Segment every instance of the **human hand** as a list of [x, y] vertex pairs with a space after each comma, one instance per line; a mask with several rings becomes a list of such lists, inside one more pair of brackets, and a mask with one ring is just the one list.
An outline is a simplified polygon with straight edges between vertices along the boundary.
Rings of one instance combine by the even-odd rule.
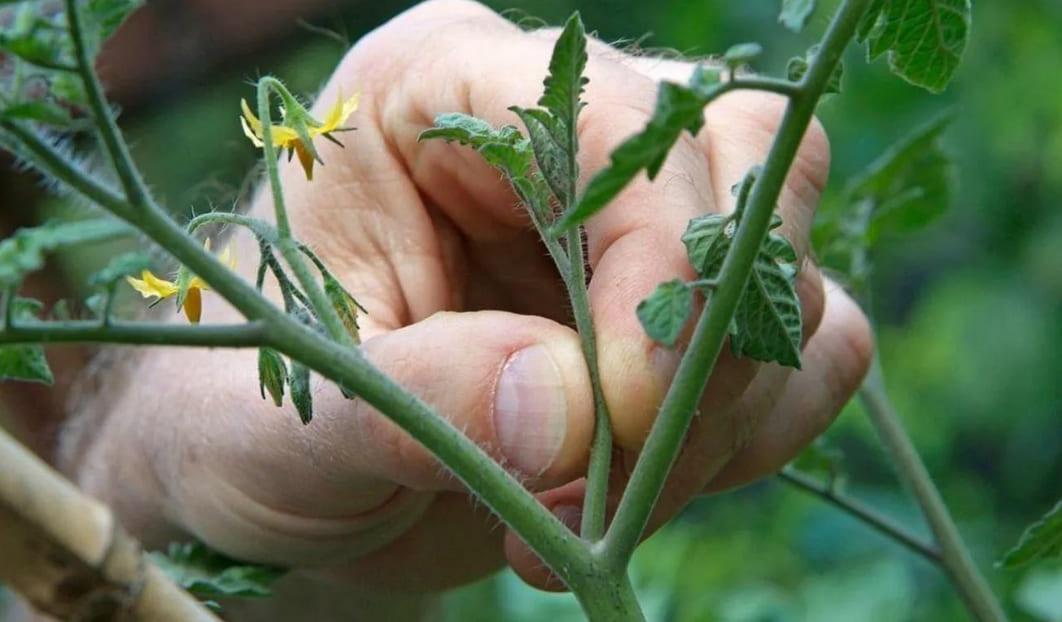
[[[285, 186], [294, 233], [313, 247], [369, 311], [362, 327], [363, 351], [376, 365], [430, 404], [524, 480], [565, 521], [576, 522], [593, 424], [591, 389], [578, 338], [568, 324], [566, 295], [536, 235], [505, 182], [469, 149], [416, 139], [439, 112], [459, 111], [500, 124], [516, 122], [507, 106], [535, 102], [552, 44], [549, 33], [525, 33], [475, 3], [441, 0], [422, 4], [375, 31], [351, 50], [320, 97], [324, 106], [335, 101], [337, 90], [362, 93], [357, 132], [343, 136], [346, 149], [320, 144], [324, 164], [309, 183], [295, 165], [285, 169]], [[361, 400], [346, 401], [331, 383], [314, 381], [315, 420], [303, 428], [294, 414], [258, 400], [253, 352], [167, 349], [145, 355], [82, 459], [80, 481], [113, 505], [127, 526], [156, 544], [189, 531], [215, 548], [241, 558], [316, 569], [357, 583], [426, 590], [468, 582], [508, 562], [531, 583], [549, 587], [550, 575], [427, 451]], [[660, 281], [694, 277], [679, 238], [690, 217], [734, 208], [729, 188], [765, 156], [783, 108], [780, 98], [736, 92], [709, 106], [701, 134], [680, 140], [656, 182], [638, 181], [587, 225], [593, 308], [604, 388], [618, 442], [633, 454], [647, 433], [679, 356], [651, 343], [638, 322], [633, 309]], [[824, 282], [810, 261], [798, 276], [807, 342], [802, 372], [722, 356], [654, 521], [658, 525], [696, 494], [753, 480], [777, 469], [825, 427], [857, 386], [869, 362], [871, 346], [866, 319], [840, 289]], [[585, 176], [603, 167], [612, 148], [643, 126], [652, 109], [658, 79], [684, 80], [692, 65], [633, 57], [598, 43], [592, 46], [580, 139]], [[809, 130], [779, 202], [785, 233], [805, 258], [812, 215], [828, 170], [828, 145], [820, 128]], [[219, 319], [233, 312], [207, 299], [205, 317]], [[264, 195], [253, 207], [256, 216], [269, 217], [269, 197]], [[615, 480], [620, 484], [631, 460], [617, 460]], [[248, 269], [257, 263], [250, 254], [240, 264]]]

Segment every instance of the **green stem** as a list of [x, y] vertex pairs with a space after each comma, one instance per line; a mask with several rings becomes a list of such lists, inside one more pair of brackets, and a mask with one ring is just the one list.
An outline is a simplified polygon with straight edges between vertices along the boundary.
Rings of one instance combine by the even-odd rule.
[[285, 87], [276, 78], [264, 77], [258, 83], [258, 100], [259, 116], [263, 129], [263, 154], [273, 199], [278, 239], [276, 245], [308, 299], [316, 316], [323, 324], [331, 338], [348, 347], [356, 347], [352, 337], [347, 331], [341, 319], [322, 288], [303, 260], [298, 245], [292, 235], [279, 174], [278, 159], [272, 138], [273, 126], [269, 101], [270, 92], [275, 92], [280, 96], [290, 98]]
[[[595, 331], [586, 283], [585, 262], [581, 226], [570, 231], [566, 237], [569, 271], [564, 277], [571, 303], [577, 331], [579, 335], [590, 378], [595, 407], [595, 425], [587, 475], [580, 531], [583, 538], [591, 542], [599, 540], [604, 534], [607, 506], [608, 483], [610, 479], [612, 448], [612, 436], [610, 416], [603, 392], [597, 353]], [[543, 237], [548, 237], [543, 230]]]
[[263, 128], [262, 148], [272, 195], [274, 199], [274, 207], [277, 230], [280, 238], [291, 237], [291, 231], [279, 176], [277, 162], [278, 155], [272, 139], [272, 116], [269, 98], [271, 92], [281, 93], [284, 89], [283, 85], [276, 79], [266, 76], [259, 80], [257, 92], [257, 103], [259, 118]]
[[67, 321], [63, 322], [29, 322], [10, 326], [0, 332], [0, 344], [61, 343], [106, 343], [136, 345], [163, 345], [243, 348], [241, 347], [258, 347], [266, 343], [266, 324], [259, 322], [229, 325], [184, 325], [167, 323], [110, 321], [105, 327], [96, 321]]
[[980, 622], [1002, 622], [1007, 618], [985, 580], [976, 567], [941, 496], [888, 399], [880, 363], [876, 358], [860, 392], [860, 398], [877, 430], [880, 438], [900, 476], [916, 498], [940, 548], [940, 563], [971, 614]]
[[[133, 222], [149, 237], [207, 283], [249, 320], [262, 320], [271, 346], [351, 390], [429, 449], [467, 486], [520, 535], [533, 551], [569, 586], [586, 573], [591, 563], [588, 549], [528, 491], [469, 438], [403, 387], [385, 375], [355, 349], [343, 346], [319, 334], [290, 317], [260, 294], [256, 289], [222, 264], [178, 226], [146, 195], [137, 195], [145, 202]], [[82, 73], [92, 110], [106, 109], [102, 94], [93, 71]], [[99, 128], [106, 144], [123, 143], [114, 123], [102, 123]], [[63, 170], [69, 177], [56, 176], [73, 187], [86, 175], [78, 169]], [[115, 166], [136, 169], [124, 146], [111, 154], [122, 161]], [[267, 159], [267, 166], [276, 166], [276, 158]]]
[[75, 164], [69, 157], [55, 149], [53, 145], [43, 140], [37, 133], [27, 129], [21, 125], [10, 121], [0, 120], [0, 127], [18, 141], [11, 150], [22, 157], [26, 157], [17, 147], [22, 147], [35, 157], [31, 162], [40, 172], [65, 184], [91, 201], [124, 219], [129, 220], [129, 207], [124, 198], [112, 189], [102, 184]]
[[794, 469], [788, 468], [777, 474], [779, 478], [797, 488], [814, 495], [842, 510], [886, 536], [935, 564], [941, 563], [940, 550], [933, 544], [922, 540], [888, 517], [869, 506], [847, 496], [835, 492], [831, 486], [821, 484], [813, 478], [803, 474]]
[[801, 84], [793, 81], [760, 76], [739, 76], [722, 86], [725, 91], [734, 90], [754, 90], [770, 92], [792, 98], [801, 94], [802, 89]]
[[574, 593], [589, 622], [645, 622], [646, 619], [642, 611], [631, 583], [624, 569], [618, 572], [612, 572], [599, 564], [593, 568], [593, 573], [585, 577], [580, 584], [581, 589]]
[[240, 214], [224, 212], [209, 212], [194, 217], [187, 223], [186, 228], [189, 234], [194, 234], [199, 227], [209, 224], [228, 224], [245, 227], [261, 241], [273, 244], [278, 240], [279, 236], [277, 230], [266, 222]]
[[146, 209], [153, 204], [153, 200], [136, 166], [106, 101], [102, 87], [95, 74], [93, 64], [85, 44], [76, 0], [64, 0], [67, 22], [77, 64], [77, 69], [86, 90], [89, 106], [100, 132], [99, 133], [126, 195], [128, 202], [137, 209]]
[[261, 249], [263, 262], [266, 264], [276, 279], [282, 295], [285, 311], [289, 313], [295, 308], [294, 301], [297, 298], [299, 303], [308, 309], [312, 308], [312, 304], [298, 289], [290, 280], [282, 266], [273, 253], [271, 248], [264, 244]]
[[612, 567], [625, 567], [634, 551], [675, 461], [725, 339], [738, 302], [746, 286], [753, 263], [766, 234], [777, 199], [818, 102], [844, 50], [852, 39], [869, 0], [845, 0], [835, 15], [822, 41], [819, 54], [813, 59], [800, 89], [792, 95], [765, 163], [753, 189], [733, 242], [721, 269], [718, 287], [698, 322], [689, 348], [683, 357], [619, 504], [615, 518], [604, 539], [606, 557]]
[[[524, 193], [516, 183], [511, 185], [526, 208], [532, 221], [565, 284], [589, 373], [595, 405], [595, 427], [589, 462], [580, 530], [581, 535], [585, 540], [596, 541], [603, 535], [606, 513], [608, 485], [611, 466], [612, 439], [610, 419], [602, 388], [596, 350], [596, 340], [586, 283], [585, 262], [581, 228], [575, 228], [567, 235], [565, 246], [561, 246], [558, 239], [549, 233], [549, 225], [543, 216], [552, 212], [551, 206], [538, 204], [536, 197]], [[575, 180], [578, 175], [574, 159], [570, 158], [568, 197], [575, 197]], [[570, 144], [577, 145], [575, 133], [569, 136]]]

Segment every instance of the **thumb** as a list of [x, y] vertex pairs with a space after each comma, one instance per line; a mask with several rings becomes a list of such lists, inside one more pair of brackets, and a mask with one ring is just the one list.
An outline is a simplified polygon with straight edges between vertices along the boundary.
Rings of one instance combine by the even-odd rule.
[[[363, 354], [379, 368], [434, 409], [532, 488], [548, 487], [572, 480], [585, 463], [592, 434], [593, 416], [589, 378], [577, 335], [570, 328], [544, 318], [494, 311], [439, 313], [404, 328], [375, 336], [363, 343]], [[343, 400], [333, 385], [319, 391], [318, 418], [306, 429], [315, 435], [322, 451], [349, 458], [334, 467], [420, 490], [463, 490], [460, 485], [421, 444], [364, 402]]]

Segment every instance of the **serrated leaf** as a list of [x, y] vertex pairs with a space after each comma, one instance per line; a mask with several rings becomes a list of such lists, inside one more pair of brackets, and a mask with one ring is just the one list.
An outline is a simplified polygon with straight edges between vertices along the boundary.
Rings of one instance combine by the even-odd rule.
[[[789, 263], [798, 259], [795, 250], [787, 239], [771, 232], [765, 240], [755, 261], [749, 282], [739, 301], [731, 327], [731, 347], [735, 354], [763, 361], [772, 361], [799, 368], [802, 339], [801, 310], [793, 285], [795, 270]], [[682, 238], [692, 265], [701, 277], [707, 279], [717, 278], [730, 247], [736, 223], [730, 218], [717, 214], [707, 214], [691, 220]], [[772, 215], [771, 230], [782, 224], [780, 217]]]
[[1025, 565], [1037, 560], [1062, 557], [1062, 499], [1040, 519], [1028, 527], [1015, 547], [1007, 553], [999, 563], [1003, 567], [1007, 569], [1014, 569]]
[[933, 92], [941, 92], [955, 73], [966, 45], [970, 25], [971, 9], [969, 0], [876, 0], [865, 15], [859, 30], [859, 36], [866, 41], [869, 61], [886, 54], [891, 72], [909, 82]]
[[514, 126], [505, 126], [497, 130], [484, 120], [459, 113], [446, 113], [436, 117], [434, 127], [424, 131], [419, 135], [418, 140], [438, 138], [448, 141], [455, 141], [463, 145], [471, 146], [479, 152], [489, 164], [515, 178], [526, 176], [531, 169], [532, 153], [530, 144]]
[[554, 45], [547, 76], [544, 81], [544, 91], [537, 103], [544, 108], [527, 109], [516, 106], [510, 107], [524, 122], [536, 161], [553, 195], [561, 206], [568, 207], [574, 199], [573, 193], [578, 175], [577, 155], [578, 143], [576, 130], [578, 115], [584, 104], [580, 98], [587, 80], [583, 75], [587, 59], [585, 33], [578, 12], [572, 14]]
[[170, 543], [166, 554], [151, 552], [149, 557], [181, 587], [199, 598], [227, 597], [242, 598], [264, 598], [272, 596], [271, 585], [287, 572], [283, 569], [238, 561], [211, 550], [199, 543]]
[[301, 422], [305, 425], [311, 422], [313, 415], [313, 406], [310, 385], [310, 370], [306, 365], [292, 360], [289, 378], [289, 387], [292, 402], [295, 406]]
[[552, 193], [562, 205], [567, 204], [571, 177], [569, 176], [567, 142], [563, 136], [565, 132], [546, 110], [538, 109], [526, 109], [514, 106], [509, 109], [517, 114], [526, 127], [536, 162]]
[[[804, 58], [797, 57], [791, 58], [787, 65], [787, 76], [790, 81], [798, 81], [802, 79], [814, 57], [818, 53], [819, 45], [814, 45], [809, 48]], [[840, 93], [843, 76], [843, 62], [838, 62], [828, 81], [824, 91], [825, 94], [836, 94]]]
[[736, 44], [732, 46], [724, 53], [723, 60], [728, 67], [734, 68], [748, 63], [761, 55], [763, 51], [762, 47], [759, 43], [753, 42]]
[[795, 248], [787, 238], [778, 234], [772, 233], [768, 235], [763, 244], [762, 251], [777, 262], [791, 264], [797, 261], [797, 256]]
[[[0, 346], [0, 381], [13, 380], [42, 383], [50, 385], [54, 383], [54, 377], [46, 360], [43, 349], [40, 345], [22, 344]], [[41, 302], [33, 299], [17, 298], [12, 302], [11, 315], [13, 322], [35, 321], [43, 306]]]
[[782, 8], [779, 17], [779, 21], [787, 28], [795, 32], [800, 32], [805, 27], [808, 20], [813, 13], [816, 7], [816, 0], [782, 0]]
[[801, 309], [792, 281], [793, 274], [783, 269], [773, 257], [762, 251], [757, 256], [746, 288], [739, 302], [734, 318], [738, 331], [731, 336], [731, 349], [737, 355], [767, 362], [775, 362], [799, 369], [801, 365], [800, 352], [802, 341]]
[[669, 348], [673, 347], [680, 333], [687, 322], [692, 311], [692, 291], [689, 285], [681, 280], [677, 279], [668, 282], [660, 283], [649, 297], [639, 303], [636, 309], [636, 314], [646, 333], [653, 340]]
[[105, 288], [129, 275], [136, 275], [151, 267], [151, 256], [142, 252], [128, 252], [111, 259], [105, 267], [91, 276], [88, 281], [89, 287], [94, 289]]
[[[585, 30], [578, 12], [574, 12], [568, 19], [554, 47], [549, 66], [549, 74], [544, 81], [545, 91], [537, 103], [545, 108], [558, 124], [573, 136], [579, 112], [584, 105], [580, 98], [588, 79], [582, 75], [587, 61]], [[575, 145], [563, 145], [571, 152], [575, 152]]]
[[709, 279], [716, 276], [730, 247], [730, 241], [732, 233], [728, 235], [728, 229], [734, 226], [733, 221], [725, 216], [718, 214], [706, 214], [690, 220], [686, 230], [681, 239], [686, 247], [689, 260], [694, 269], [702, 278]]
[[102, 241], [133, 232], [127, 224], [111, 219], [97, 219], [73, 222], [50, 222], [37, 227], [19, 229], [12, 235], [0, 243], [0, 288], [4, 289], [18, 285], [25, 275], [43, 266], [45, 254], [65, 245]]
[[573, 208], [562, 217], [554, 227], [555, 233], [563, 232], [583, 222], [601, 209], [617, 195], [644, 168], [650, 180], [656, 177], [666, 158], [669, 151], [684, 130], [696, 135], [704, 123], [703, 108], [707, 101], [707, 95], [691, 88], [663, 81], [659, 87], [654, 113], [647, 125], [641, 132], [627, 139], [610, 154], [610, 164], [591, 179], [582, 196]]
[[421, 133], [418, 140], [438, 138], [448, 141], [454, 141], [473, 147], [488, 164], [501, 171], [506, 177], [520, 198], [537, 216], [542, 222], [551, 217], [549, 198], [550, 190], [541, 175], [532, 170], [533, 153], [530, 143], [515, 126], [505, 126], [496, 130], [488, 123], [480, 119], [459, 113], [447, 113], [435, 117], [435, 127]]

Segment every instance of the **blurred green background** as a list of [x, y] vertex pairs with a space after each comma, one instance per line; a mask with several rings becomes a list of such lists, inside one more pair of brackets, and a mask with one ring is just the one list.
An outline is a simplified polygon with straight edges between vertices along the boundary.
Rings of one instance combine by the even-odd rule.
[[[1062, 494], [1062, 214], [1055, 197], [1062, 196], [1062, 36], [1062, 4], [1054, 1], [975, 2], [972, 39], [958, 77], [944, 95], [935, 97], [893, 78], [881, 62], [868, 66], [854, 47], [847, 59], [843, 92], [819, 109], [833, 142], [832, 194], [893, 141], [944, 108], [956, 111], [944, 142], [959, 164], [960, 184], [955, 208], [924, 233], [885, 241], [874, 257], [872, 309], [892, 398], [950, 506], [979, 563], [1016, 620], [1062, 621], [1062, 563], [1008, 573], [993, 567], [994, 560], [1015, 543], [1024, 526], [1044, 513]], [[940, 571], [855, 521], [779, 481], [771, 480], [743, 490], [697, 501], [639, 551], [635, 572], [652, 620], [750, 622], [968, 619]], [[264, 49], [179, 81], [130, 107], [123, 119], [148, 178], [168, 205], [203, 209], [211, 203], [225, 205], [240, 188], [255, 163], [236, 122], [235, 102], [252, 94], [247, 79], [270, 71], [308, 95], [318, 88], [344, 51], [342, 44], [306, 29], [294, 29]], [[556, 24], [578, 7], [588, 28], [607, 41], [639, 39], [642, 45], [704, 56], [748, 40], [763, 42], [766, 54], [756, 68], [776, 75], [822, 33], [834, 2], [824, 1], [804, 34], [792, 34], [776, 23], [778, 1], [494, 0], [494, 8]], [[919, 533], [926, 533], [917, 510], [900, 488], [859, 406], [851, 405], [828, 433], [829, 444], [844, 450], [848, 492], [882, 509]], [[448, 596], [449, 620], [581, 620], [571, 597], [533, 592], [505, 573]], [[313, 17], [313, 23], [355, 39], [410, 4], [383, 1], [342, 5]]]

